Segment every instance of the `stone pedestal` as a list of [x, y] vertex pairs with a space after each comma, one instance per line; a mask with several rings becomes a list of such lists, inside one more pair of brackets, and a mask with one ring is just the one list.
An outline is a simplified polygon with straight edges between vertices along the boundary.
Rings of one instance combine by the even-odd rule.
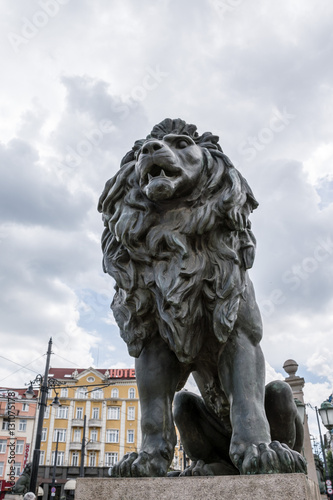
[[262, 500], [266, 499], [275, 500], [320, 500], [319, 490], [317, 485], [302, 474], [278, 474], [274, 475], [232, 476], [200, 477], [146, 478], [78, 478], [76, 483], [75, 500], [85, 500], [89, 499], [98, 500], [202, 500]]

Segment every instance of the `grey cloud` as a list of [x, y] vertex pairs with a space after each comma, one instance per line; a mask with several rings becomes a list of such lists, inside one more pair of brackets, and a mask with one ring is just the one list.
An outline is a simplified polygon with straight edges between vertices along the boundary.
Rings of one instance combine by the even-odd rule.
[[18, 139], [14, 139], [6, 146], [0, 146], [0, 160], [2, 167], [2, 180], [0, 190], [0, 205], [2, 221], [39, 225], [51, 226], [65, 230], [72, 229], [83, 222], [87, 208], [87, 195], [83, 193], [78, 193], [73, 197], [70, 192], [53, 173], [48, 170], [48, 166], [43, 164], [39, 159], [38, 153], [25, 141]]

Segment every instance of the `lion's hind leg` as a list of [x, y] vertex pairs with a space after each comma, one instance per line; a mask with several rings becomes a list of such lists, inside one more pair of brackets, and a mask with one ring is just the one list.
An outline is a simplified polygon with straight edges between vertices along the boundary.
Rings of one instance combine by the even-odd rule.
[[183, 475], [231, 475], [239, 473], [232, 463], [229, 457], [230, 433], [219, 419], [213, 415], [208, 411], [202, 398], [188, 391], [182, 391], [176, 394], [174, 402], [174, 419], [181, 436], [181, 441], [187, 455], [193, 463], [184, 471]]

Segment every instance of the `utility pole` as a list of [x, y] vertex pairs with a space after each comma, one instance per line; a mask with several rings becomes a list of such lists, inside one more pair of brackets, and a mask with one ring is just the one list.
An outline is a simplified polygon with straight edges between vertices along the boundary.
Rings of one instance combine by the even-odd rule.
[[86, 424], [86, 415], [84, 415], [84, 416], [83, 437], [81, 447], [81, 457], [80, 468], [80, 472], [79, 477], [84, 477], [84, 466], [85, 448], [85, 442]]
[[56, 474], [57, 458], [58, 454], [58, 450], [59, 434], [59, 430], [57, 433], [57, 437], [55, 454], [54, 463], [52, 480], [51, 487], [51, 497], [55, 496], [55, 492], [53, 492], [53, 488], [55, 487], [56, 478], [55, 480]]
[[30, 491], [37, 495], [36, 491], [37, 489], [37, 482], [39, 463], [40, 455], [40, 451], [42, 432], [43, 422], [47, 399], [48, 391], [48, 379], [50, 360], [52, 344], [52, 338], [49, 339], [46, 362], [44, 377], [42, 381], [41, 390], [41, 396], [40, 407], [39, 412], [35, 445], [33, 456], [32, 468], [30, 484]]

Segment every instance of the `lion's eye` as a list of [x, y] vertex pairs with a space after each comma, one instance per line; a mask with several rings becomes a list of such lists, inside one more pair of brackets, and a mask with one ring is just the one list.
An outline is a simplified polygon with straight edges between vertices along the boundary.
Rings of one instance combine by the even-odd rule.
[[177, 142], [177, 148], [181, 149], [185, 148], [189, 145], [187, 141], [182, 139], [181, 140]]

